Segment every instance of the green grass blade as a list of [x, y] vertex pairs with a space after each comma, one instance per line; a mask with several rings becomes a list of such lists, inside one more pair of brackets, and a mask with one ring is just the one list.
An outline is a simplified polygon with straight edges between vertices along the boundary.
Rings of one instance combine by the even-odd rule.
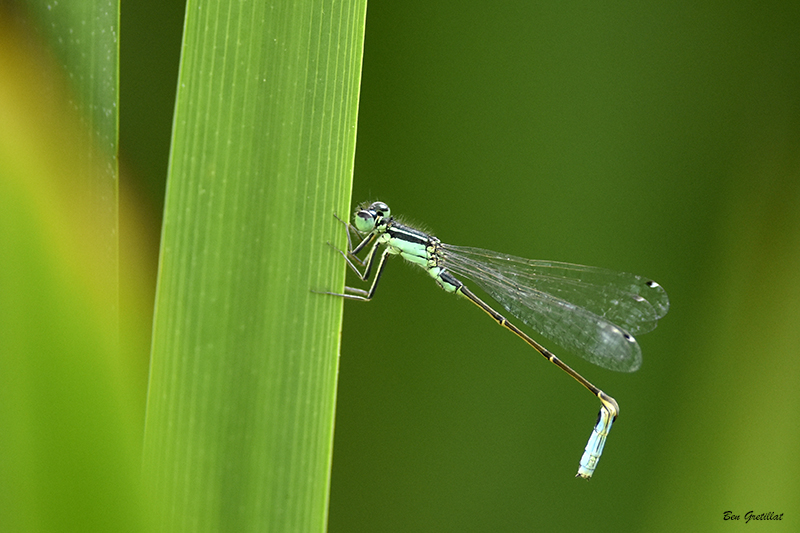
[[321, 531], [326, 526], [342, 301], [309, 292], [313, 289], [342, 289], [345, 266], [325, 243], [328, 239], [343, 245], [344, 234], [331, 215], [348, 210], [355, 146], [356, 124], [366, 1], [281, 1], [272, 4], [214, 1], [188, 2], [161, 249], [145, 439], [145, 473], [161, 505], [162, 526], [169, 530], [216, 531], [222, 527], [235, 531]]

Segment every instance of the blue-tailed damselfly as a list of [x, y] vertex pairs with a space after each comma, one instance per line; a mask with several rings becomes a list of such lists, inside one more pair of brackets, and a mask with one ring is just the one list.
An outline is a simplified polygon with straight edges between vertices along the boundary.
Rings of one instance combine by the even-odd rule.
[[[487, 313], [500, 325], [511, 331], [593, 393], [601, 401], [601, 410], [580, 462], [577, 476], [588, 480], [595, 470], [612, 424], [620, 412], [614, 399], [595, 386], [470, 291], [456, 276], [470, 279], [509, 312], [534, 330], [564, 348], [599, 366], [615, 371], [634, 372], [641, 365], [641, 350], [633, 336], [651, 331], [668, 311], [669, 301], [666, 292], [658, 283], [636, 275], [599, 268], [559, 262], [530, 260], [482, 249], [449, 245], [431, 235], [403, 224], [393, 218], [388, 206], [381, 201], [359, 206], [354, 215], [354, 225], [339, 219], [347, 228], [348, 251], [337, 250], [364, 282], [368, 280], [380, 252], [373, 282], [368, 290], [345, 287], [345, 293], [324, 293], [355, 300], [368, 301], [373, 297], [387, 258], [392, 255], [398, 255], [426, 270], [443, 290], [463, 296]], [[365, 260], [359, 259], [357, 254], [371, 245]], [[352, 240], [353, 232], [362, 240], [354, 248]]]

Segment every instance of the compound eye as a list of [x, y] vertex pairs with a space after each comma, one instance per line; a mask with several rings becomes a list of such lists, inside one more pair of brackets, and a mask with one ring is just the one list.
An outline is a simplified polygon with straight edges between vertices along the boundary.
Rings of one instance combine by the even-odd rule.
[[363, 233], [370, 233], [375, 227], [375, 215], [371, 208], [367, 209], [358, 210], [354, 216], [354, 224], [357, 230]]
[[370, 204], [369, 210], [376, 214], [378, 216], [385, 218], [390, 218], [390, 209], [388, 205], [382, 202], [378, 201]]

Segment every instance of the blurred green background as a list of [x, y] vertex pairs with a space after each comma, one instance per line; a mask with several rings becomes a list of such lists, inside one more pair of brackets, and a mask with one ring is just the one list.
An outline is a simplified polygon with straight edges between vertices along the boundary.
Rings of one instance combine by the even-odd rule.
[[[784, 513], [783, 520], [760, 526], [796, 532], [800, 518], [800, 392], [800, 38], [800, 7], [796, 2], [660, 3], [438, 2], [369, 2], [353, 201], [383, 199], [398, 213], [452, 243], [490, 248], [526, 257], [584, 263], [643, 274], [659, 281], [669, 292], [672, 308], [655, 332], [639, 339], [645, 356], [641, 371], [628, 375], [612, 373], [562, 354], [577, 370], [618, 400], [622, 409], [594, 478], [588, 483], [572, 478], [599, 408], [596, 399], [471, 306], [440, 291], [428, 278], [397, 260], [388, 265], [377, 298], [369, 305], [346, 302], [333, 465], [329, 531], [622, 531], [729, 530], [725, 510], [744, 517], [746, 511]], [[120, 136], [123, 196], [134, 197], [148, 217], [122, 229], [124, 258], [126, 235], [148, 234], [153, 289], [184, 6], [183, 2], [124, 1], [121, 10]], [[142, 396], [144, 400], [149, 330], [140, 334]]]

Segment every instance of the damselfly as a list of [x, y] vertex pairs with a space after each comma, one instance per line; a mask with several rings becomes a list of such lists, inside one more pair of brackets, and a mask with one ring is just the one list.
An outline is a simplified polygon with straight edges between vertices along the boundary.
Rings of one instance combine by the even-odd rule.
[[[599, 389], [474, 294], [458, 277], [468, 278], [522, 322], [562, 347], [603, 368], [625, 372], [637, 371], [641, 363], [641, 350], [633, 335], [650, 332], [668, 311], [669, 301], [665, 291], [657, 282], [631, 274], [561, 262], [530, 260], [481, 249], [448, 245], [431, 235], [396, 221], [386, 203], [375, 202], [359, 207], [354, 215], [354, 223], [350, 224], [335, 217], [347, 227], [348, 251], [337, 250], [363, 281], [368, 281], [377, 258], [374, 280], [368, 290], [346, 287], [344, 294], [329, 292], [324, 293], [355, 300], [368, 301], [373, 297], [387, 258], [396, 254], [424, 269], [443, 290], [463, 296], [487, 313], [500, 325], [511, 331], [594, 394], [601, 402], [600, 413], [580, 462], [577, 477], [589, 479], [597, 466], [610, 428], [619, 413], [619, 406], [613, 398]], [[357, 254], [371, 245], [365, 260], [361, 260]], [[353, 247], [352, 233], [362, 240]]]

